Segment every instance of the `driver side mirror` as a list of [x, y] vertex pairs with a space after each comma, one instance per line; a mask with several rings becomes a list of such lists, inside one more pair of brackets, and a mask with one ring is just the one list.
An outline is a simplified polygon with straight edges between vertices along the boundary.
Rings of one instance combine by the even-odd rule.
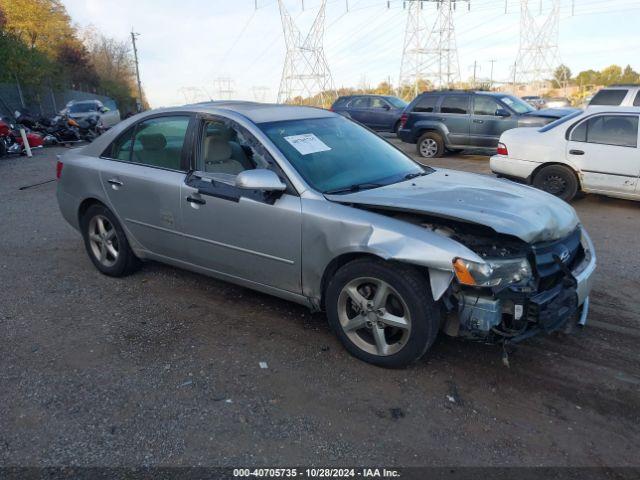
[[509, 111], [503, 108], [498, 108], [496, 111], [496, 116], [501, 117], [510, 117], [511, 115]]
[[105, 113], [109, 111], [110, 111], [110, 109], [106, 107], [105, 108], [104, 106], [99, 109], [100, 113]]
[[389, 111], [392, 108], [387, 104], [385, 104], [381, 107], [385, 110]]
[[245, 170], [236, 175], [235, 184], [237, 188], [249, 190], [258, 190], [266, 192], [281, 192], [285, 191], [287, 187], [277, 175], [275, 172], [265, 169], [255, 169], [251, 170]]

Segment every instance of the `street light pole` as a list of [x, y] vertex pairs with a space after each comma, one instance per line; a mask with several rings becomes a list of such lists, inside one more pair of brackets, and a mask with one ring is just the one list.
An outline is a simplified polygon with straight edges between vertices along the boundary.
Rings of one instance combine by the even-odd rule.
[[138, 112], [142, 111], [142, 92], [140, 76], [139, 69], [139, 65], [137, 51], [136, 42], [136, 38], [139, 34], [134, 32], [132, 27], [131, 35], [134, 54], [136, 73], [137, 80], [138, 94], [137, 110]]

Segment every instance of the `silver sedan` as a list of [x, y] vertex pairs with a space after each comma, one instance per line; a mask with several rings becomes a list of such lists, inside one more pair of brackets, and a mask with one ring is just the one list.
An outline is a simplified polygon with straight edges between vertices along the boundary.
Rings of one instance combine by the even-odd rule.
[[341, 116], [322, 109], [243, 102], [216, 102], [147, 112], [124, 121], [91, 144], [63, 155], [58, 164], [57, 198], [64, 218], [82, 233], [90, 260], [104, 275], [121, 276], [134, 272], [147, 258], [226, 280], [324, 311], [332, 327], [347, 350], [360, 359], [386, 367], [400, 367], [421, 358], [440, 333], [486, 342], [516, 343], [538, 333], [550, 333], [573, 321], [585, 323], [595, 256], [590, 240], [570, 205], [543, 192], [500, 179], [421, 166], [376, 134]]

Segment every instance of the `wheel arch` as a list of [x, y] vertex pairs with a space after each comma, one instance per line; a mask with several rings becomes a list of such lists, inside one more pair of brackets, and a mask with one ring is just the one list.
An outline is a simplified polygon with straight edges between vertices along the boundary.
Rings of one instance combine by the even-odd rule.
[[324, 270], [321, 281], [321, 296], [319, 309], [325, 311], [325, 304], [326, 292], [330, 281], [338, 270], [343, 266], [355, 260], [366, 258], [384, 263], [389, 262], [394, 262], [410, 266], [414, 268], [422, 274], [431, 285], [432, 294], [435, 301], [439, 300], [446, 289], [450, 284], [453, 278], [452, 272], [445, 272], [424, 266], [415, 264], [408, 262], [401, 262], [390, 259], [386, 259], [376, 254], [365, 252], [349, 252], [339, 255], [331, 260]]
[[436, 122], [417, 122], [414, 127], [414, 142], [418, 143], [417, 142], [421, 136], [425, 133], [430, 132], [435, 132], [441, 136], [444, 144], [448, 144], [448, 130], [446, 125], [440, 124]]
[[80, 204], [78, 208], [77, 216], [78, 220], [78, 224], [81, 225], [82, 218], [91, 206], [96, 204], [101, 205], [109, 209], [109, 206], [102, 201], [94, 197], [90, 197], [83, 200]]
[[538, 172], [542, 169], [549, 166], [557, 166], [564, 167], [571, 171], [574, 175], [576, 179], [578, 186], [578, 191], [582, 191], [582, 183], [580, 175], [577, 170], [571, 165], [567, 163], [559, 162], [546, 162], [539, 165], [534, 169], [527, 179], [527, 183], [531, 185], [533, 184], [533, 181]]

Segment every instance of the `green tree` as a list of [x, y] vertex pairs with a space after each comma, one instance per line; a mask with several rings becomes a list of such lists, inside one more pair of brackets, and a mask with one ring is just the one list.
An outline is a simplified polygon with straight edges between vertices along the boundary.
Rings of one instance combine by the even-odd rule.
[[621, 83], [635, 84], [640, 83], [640, 74], [632, 69], [631, 65], [627, 65], [624, 70], [621, 77]]
[[562, 64], [556, 68], [554, 72], [553, 78], [554, 88], [562, 88], [568, 85], [571, 81], [572, 73], [568, 66]]
[[575, 78], [575, 83], [580, 86], [596, 85], [600, 85], [600, 73], [592, 69], [590, 69], [585, 71], [581, 71]]
[[600, 81], [602, 85], [609, 85], [621, 82], [622, 74], [622, 68], [617, 65], [612, 65], [605, 68], [600, 72]]

